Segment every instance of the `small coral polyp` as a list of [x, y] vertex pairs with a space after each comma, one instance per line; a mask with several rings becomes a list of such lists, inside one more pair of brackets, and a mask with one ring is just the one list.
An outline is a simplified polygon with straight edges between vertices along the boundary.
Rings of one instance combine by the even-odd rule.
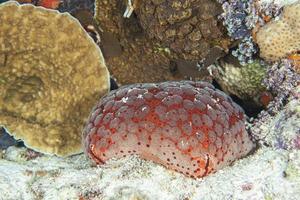
[[173, 170], [177, 171], [194, 178], [202, 177], [219, 169], [248, 154], [254, 145], [246, 131], [244, 123], [245, 118], [243, 110], [228, 96], [222, 92], [214, 88], [211, 84], [204, 82], [183, 81], [179, 82], [165, 82], [154, 84], [137, 84], [121, 87], [102, 98], [92, 111], [83, 134], [85, 151], [96, 163], [101, 164], [112, 158], [121, 158], [135, 153], [144, 159], [151, 160]]

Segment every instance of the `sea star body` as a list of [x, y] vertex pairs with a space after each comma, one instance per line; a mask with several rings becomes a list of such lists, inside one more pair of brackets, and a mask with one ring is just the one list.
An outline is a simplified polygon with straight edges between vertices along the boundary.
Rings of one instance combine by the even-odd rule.
[[141, 158], [151, 160], [164, 166], [194, 178], [202, 177], [221, 168], [246, 155], [255, 146], [246, 132], [244, 122], [245, 118], [243, 110], [228, 96], [222, 92], [214, 88], [211, 84], [204, 82], [182, 81], [180, 82], [166, 82], [154, 84], [136, 84], [122, 87], [110, 93], [101, 99], [99, 103], [93, 109], [83, 133], [85, 150], [90, 157], [97, 163], [103, 163], [113, 157], [118, 158], [137, 153]]

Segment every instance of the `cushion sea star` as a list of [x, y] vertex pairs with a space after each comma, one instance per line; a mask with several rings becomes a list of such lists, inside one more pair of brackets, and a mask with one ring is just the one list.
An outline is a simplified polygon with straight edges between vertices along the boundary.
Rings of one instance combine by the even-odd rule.
[[221, 168], [246, 155], [254, 146], [245, 129], [244, 121], [245, 119], [243, 110], [224, 93], [214, 88], [211, 84], [204, 82], [183, 81], [179, 82], [166, 82], [154, 84], [136, 84], [122, 87], [104, 96], [94, 108], [84, 130], [84, 145], [86, 153], [97, 163], [103, 163], [113, 157], [119, 158], [132, 154], [138, 154], [141, 158], [151, 160], [164, 166], [194, 178], [202, 177]]

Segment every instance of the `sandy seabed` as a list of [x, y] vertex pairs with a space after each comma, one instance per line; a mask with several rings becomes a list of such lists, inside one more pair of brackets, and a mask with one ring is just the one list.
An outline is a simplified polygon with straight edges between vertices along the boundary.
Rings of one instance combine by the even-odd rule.
[[167, 169], [150, 161], [141, 160], [136, 156], [132, 156], [117, 160], [112, 160], [104, 165], [96, 167], [92, 165], [88, 159], [82, 154], [63, 159], [53, 156], [41, 155], [35, 158], [29, 158], [30, 152], [25, 148], [10, 147], [2, 156], [4, 158], [0, 160], [0, 200], [31, 199], [72, 199], [135, 200], [155, 200], [159, 199], [170, 200], [191, 200], [202, 199], [206, 200], [221, 199], [237, 199], [292, 200], [296, 200], [300, 193], [300, 150], [289, 151], [281, 150], [275, 150], [271, 148], [263, 147], [259, 149], [252, 155], [240, 160], [218, 172], [198, 180], [194, 180]]

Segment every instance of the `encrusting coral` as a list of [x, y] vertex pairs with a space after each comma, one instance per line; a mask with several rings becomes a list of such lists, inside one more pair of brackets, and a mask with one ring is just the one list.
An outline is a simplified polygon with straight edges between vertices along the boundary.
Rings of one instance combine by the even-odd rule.
[[252, 30], [255, 26], [258, 20], [258, 16], [254, 4], [254, 0], [216, 0], [222, 4], [223, 12], [219, 17], [222, 21], [227, 30], [228, 34], [232, 39], [237, 40], [239, 44], [236, 49], [232, 51], [232, 55], [236, 57], [242, 65], [246, 65], [248, 63], [252, 63], [254, 60], [254, 56], [258, 50], [257, 45], [253, 41], [251, 34]]
[[247, 64], [243, 66], [236, 64], [236, 62], [230, 62], [224, 59], [220, 59], [216, 64], [210, 67], [213, 73], [215, 79], [221, 87], [224, 92], [234, 95], [245, 101], [254, 101], [257, 105], [261, 105], [260, 98], [261, 94], [266, 91], [266, 87], [261, 83], [266, 74], [266, 67], [262, 62], [258, 60], [254, 60], [252, 64]]
[[95, 0], [95, 13], [94, 17], [97, 23], [99, 29], [104, 31], [100, 33], [101, 41], [101, 48], [108, 68], [119, 84], [129, 84], [145, 82], [159, 82], [165, 80], [174, 80], [174, 76], [170, 71], [170, 60], [167, 56], [168, 52], [167, 48], [164, 48], [156, 44], [156, 42], [149, 39], [141, 27], [138, 19], [133, 15], [129, 18], [124, 18], [123, 14], [126, 7], [126, 1], [114, 0]]
[[0, 113], [0, 125], [4, 126], [16, 139], [22, 139], [27, 146], [40, 152], [65, 156], [81, 152], [81, 129], [88, 114], [97, 99], [109, 90], [109, 75], [101, 51], [76, 20], [67, 13], [60, 14], [58, 11], [50, 10], [28, 4], [19, 5], [15, 2], [8, 2], [0, 5]]
[[287, 56], [300, 50], [300, 1], [283, 7], [283, 11], [279, 20], [274, 20], [270, 22], [258, 30], [256, 37], [256, 41], [260, 49], [260, 56], [265, 59], [269, 61], [276, 61]]
[[161, 45], [171, 50], [175, 58], [179, 58], [189, 60], [199, 60], [204, 59], [215, 46], [223, 47], [227, 49], [228, 40], [224, 29], [218, 21], [217, 16], [222, 13], [222, 9], [218, 2], [209, 0], [197, 0], [193, 1], [189, 0], [170, 0], [164, 1], [150, 0], [140, 0], [138, 5], [135, 11], [142, 27], [149, 36], [156, 39], [161, 42]]
[[269, 104], [266, 110], [262, 111], [257, 118], [253, 120], [253, 124], [250, 130], [253, 136], [258, 140], [273, 147], [287, 149], [300, 149], [300, 120], [299, 122], [300, 110], [299, 100], [300, 94], [300, 75], [294, 71], [290, 61], [286, 60], [282, 60], [281, 62], [274, 63], [273, 65], [268, 67], [265, 78], [263, 82], [268, 89], [275, 97]]
[[257, 20], [257, 17], [255, 12], [254, 1], [252, 0], [245, 1], [243, 0], [218, 0], [216, 1], [222, 4], [223, 12], [219, 17], [223, 20], [223, 24], [226, 28], [230, 37], [235, 40], [239, 39], [243, 39], [248, 37], [251, 36], [251, 31], [253, 27], [254, 27]]
[[119, 158], [132, 154], [138, 154], [141, 158], [148, 159], [191, 177], [202, 177], [228, 165], [237, 159], [247, 155], [254, 145], [245, 129], [245, 116], [243, 110], [228, 96], [215, 88], [210, 84], [206, 82], [180, 81], [182, 82], [165, 82], [153, 84], [136, 84], [122, 87], [104, 96], [94, 108], [90, 116], [83, 135], [85, 149], [89, 156], [97, 163], [102, 163], [113, 157]]
[[276, 113], [271, 114], [265, 111], [260, 114], [258, 119], [254, 121], [254, 125], [251, 130], [255, 138], [259, 140], [263, 143], [270, 146], [277, 148], [288, 149], [288, 150], [295, 149], [300, 149], [300, 101], [299, 97], [300, 93], [300, 87], [298, 86], [294, 91], [298, 97], [293, 98], [289, 99], [289, 103], [282, 108]]

